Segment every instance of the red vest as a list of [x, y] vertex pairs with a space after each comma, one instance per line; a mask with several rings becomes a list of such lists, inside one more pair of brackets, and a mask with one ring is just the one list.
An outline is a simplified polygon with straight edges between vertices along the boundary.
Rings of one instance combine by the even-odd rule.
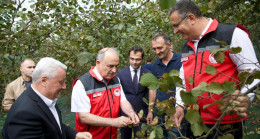
[[[85, 88], [86, 94], [90, 100], [91, 108], [89, 113], [94, 114], [98, 116], [109, 118], [117, 118], [119, 114], [120, 103], [121, 95], [121, 86], [119, 82], [118, 78], [113, 78], [107, 81], [107, 84], [106, 84], [97, 78], [97, 77], [93, 71], [93, 66], [90, 71], [77, 79], [73, 82], [73, 87], [77, 80], [80, 80]], [[76, 113], [76, 119], [75, 123], [76, 127], [76, 130], [80, 132], [84, 132], [89, 131], [92, 135], [93, 139], [116, 139], [117, 135], [117, 128], [115, 127], [104, 127], [88, 125], [81, 123], [81, 122], [79, 118], [78, 113]]]
[[[232, 39], [233, 32], [237, 25], [233, 25], [219, 24], [217, 20], [214, 19], [212, 23], [207, 31], [201, 39], [197, 47], [197, 54], [195, 54], [193, 42], [189, 41], [184, 45], [182, 55], [182, 59], [186, 89], [187, 92], [190, 92], [193, 88], [198, 86], [202, 82], [210, 83], [213, 82], [218, 82], [222, 83], [225, 81], [238, 81], [238, 74], [236, 65], [232, 61], [229, 55], [228, 50], [225, 53], [225, 59], [223, 63], [217, 63], [214, 58], [214, 57], [209, 51], [210, 49], [215, 48], [219, 48], [220, 44], [212, 39], [213, 38], [220, 41], [224, 41], [230, 44]], [[219, 105], [215, 105], [207, 107], [208, 108], [203, 109], [203, 106], [210, 104], [220, 99], [223, 95], [215, 95], [211, 96], [206, 92], [200, 96], [198, 96], [197, 101], [198, 106], [199, 104], [200, 112], [201, 116], [205, 124], [215, 124], [217, 119], [220, 117], [221, 113], [219, 110]], [[234, 115], [227, 115], [222, 119], [221, 124], [225, 124], [232, 123], [241, 122], [237, 115], [233, 114]], [[208, 65], [212, 65], [218, 70], [217, 74], [213, 75], [206, 73], [205, 68]], [[193, 78], [193, 84], [189, 83], [189, 77]], [[244, 120], [248, 119], [246, 117]], [[239, 27], [244, 28], [240, 26]]]

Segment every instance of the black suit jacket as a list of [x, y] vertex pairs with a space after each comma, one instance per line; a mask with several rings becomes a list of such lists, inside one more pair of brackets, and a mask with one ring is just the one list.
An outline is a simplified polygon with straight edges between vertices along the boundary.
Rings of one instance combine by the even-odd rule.
[[[133, 108], [137, 113], [142, 109], [144, 110], [144, 114], [147, 115], [148, 107], [148, 105], [144, 103], [142, 99], [143, 99], [144, 96], [148, 101], [149, 88], [143, 86], [138, 83], [138, 90], [136, 93], [134, 90], [132, 78], [131, 75], [130, 68], [129, 66], [125, 68], [118, 71], [117, 76], [119, 77], [121, 85], [122, 85], [125, 95], [127, 99], [131, 104]], [[145, 73], [151, 72], [148, 69], [141, 67], [140, 72], [140, 76], [139, 80], [140, 80], [142, 75]], [[125, 115], [121, 110], [120, 113], [121, 115]]]
[[4, 139], [18, 139], [22, 138], [49, 139], [75, 139], [77, 132], [70, 128], [66, 126], [62, 123], [61, 112], [56, 103], [55, 107], [59, 116], [62, 132], [61, 131], [52, 113], [49, 108], [39, 96], [35, 93], [31, 87], [23, 92], [13, 104], [8, 114], [2, 131], [2, 135]]

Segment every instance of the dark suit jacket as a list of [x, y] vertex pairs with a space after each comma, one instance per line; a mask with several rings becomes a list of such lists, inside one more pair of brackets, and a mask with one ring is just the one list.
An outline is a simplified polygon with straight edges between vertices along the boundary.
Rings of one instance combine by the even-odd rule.
[[4, 139], [22, 139], [26, 138], [45, 139], [75, 139], [77, 132], [66, 126], [62, 123], [61, 116], [61, 112], [57, 105], [55, 106], [60, 120], [62, 132], [61, 132], [59, 127], [52, 113], [49, 108], [39, 96], [35, 93], [31, 87], [30, 87], [22, 93], [14, 103], [9, 111], [3, 128], [2, 133]]
[[[137, 113], [142, 109], [144, 110], [144, 114], [147, 115], [148, 107], [148, 105], [144, 103], [142, 99], [144, 97], [148, 100], [149, 89], [146, 87], [140, 85], [140, 82], [138, 85], [138, 90], [136, 93], [134, 90], [133, 83], [130, 71], [130, 67], [129, 66], [125, 68], [118, 71], [117, 75], [119, 78], [124, 91], [125, 95], [127, 99], [131, 104], [133, 108]], [[141, 67], [140, 76], [139, 80], [140, 80], [142, 75], [145, 73], [151, 72], [148, 69]], [[122, 115], [126, 115], [121, 111], [120, 114]]]

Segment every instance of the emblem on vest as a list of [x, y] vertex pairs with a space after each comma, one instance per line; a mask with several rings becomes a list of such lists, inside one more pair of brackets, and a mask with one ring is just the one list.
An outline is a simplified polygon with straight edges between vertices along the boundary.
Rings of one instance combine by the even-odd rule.
[[121, 93], [120, 89], [115, 89], [114, 92], [115, 97], [116, 96], [120, 96], [121, 94]]
[[188, 59], [188, 57], [182, 57], [181, 60], [181, 62], [189, 60]]
[[102, 93], [100, 92], [93, 94], [93, 98], [100, 96], [102, 96]]
[[214, 54], [210, 54], [209, 57], [209, 61], [213, 64], [217, 64], [217, 62], [214, 58]]

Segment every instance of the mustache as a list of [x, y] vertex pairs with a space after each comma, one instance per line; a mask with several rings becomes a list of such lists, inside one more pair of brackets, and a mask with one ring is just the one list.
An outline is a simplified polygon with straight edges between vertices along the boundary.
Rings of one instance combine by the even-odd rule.
[[115, 74], [115, 72], [111, 71], [107, 72], [110, 74]]

